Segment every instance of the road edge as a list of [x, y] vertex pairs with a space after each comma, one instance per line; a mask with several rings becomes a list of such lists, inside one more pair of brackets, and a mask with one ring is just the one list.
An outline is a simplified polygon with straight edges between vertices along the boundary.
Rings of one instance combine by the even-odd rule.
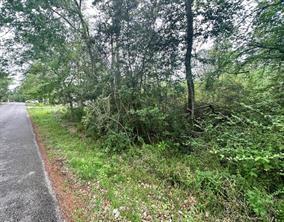
[[25, 105], [26, 114], [28, 121], [29, 127], [32, 133], [33, 137], [33, 143], [35, 144], [37, 151], [38, 157], [40, 158], [41, 162], [42, 170], [43, 170], [46, 187], [48, 188], [48, 191], [52, 198], [54, 202], [56, 215], [58, 222], [67, 222], [62, 218], [64, 218], [60, 208], [60, 205], [55, 192], [53, 188], [51, 180], [49, 178], [48, 174], [46, 170], [46, 165], [42, 157], [38, 143], [36, 137], [37, 139], [36, 133], [35, 133], [31, 118], [28, 112], [28, 110], [26, 104]]

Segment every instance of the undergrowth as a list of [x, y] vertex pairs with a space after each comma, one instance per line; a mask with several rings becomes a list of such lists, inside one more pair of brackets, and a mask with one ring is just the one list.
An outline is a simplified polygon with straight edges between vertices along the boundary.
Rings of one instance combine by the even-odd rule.
[[[135, 145], [128, 140], [123, 134], [114, 134], [105, 140], [88, 137], [62, 117], [65, 111], [62, 107], [30, 107], [29, 111], [34, 122], [38, 127], [50, 154], [65, 159], [66, 163], [82, 182], [88, 182], [92, 184], [91, 200], [88, 204], [90, 215], [88, 221], [225, 221], [280, 221], [283, 214], [283, 192], [281, 178], [282, 156], [277, 147], [282, 144], [275, 137], [282, 135], [273, 128], [275, 135], [271, 132], [265, 137], [258, 131], [253, 131], [255, 123], [247, 123], [246, 120], [231, 116], [229, 122], [224, 122], [222, 128], [213, 128], [215, 117], [209, 118], [213, 125], [208, 124], [207, 130], [202, 137], [188, 139], [187, 143], [193, 147], [190, 154], [184, 154], [172, 142], [164, 141], [153, 144], [142, 143]], [[258, 149], [251, 141], [253, 140], [259, 141], [259, 145], [270, 148], [259, 153], [254, 151]], [[120, 152], [113, 152], [113, 143], [120, 147]], [[237, 130], [241, 121], [245, 126]], [[263, 128], [257, 125], [258, 130], [268, 130]], [[223, 149], [216, 149], [222, 145]], [[271, 180], [276, 182], [272, 185]]]

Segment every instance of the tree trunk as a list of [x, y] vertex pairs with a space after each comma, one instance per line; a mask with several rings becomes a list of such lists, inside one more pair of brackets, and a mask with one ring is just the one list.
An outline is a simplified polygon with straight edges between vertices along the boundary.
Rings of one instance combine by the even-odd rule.
[[115, 57], [114, 40], [114, 36], [112, 33], [111, 38], [111, 43], [110, 41], [111, 50], [111, 65], [110, 63], [111, 67], [110, 66], [111, 70], [111, 83], [112, 93], [111, 91], [112, 103], [115, 104], [116, 104], [116, 84], [115, 77], [116, 79], [115, 74]]
[[194, 119], [195, 109], [195, 94], [193, 77], [192, 68], [192, 62], [191, 64], [192, 58], [193, 38], [194, 34], [193, 25], [193, 14], [192, 9], [193, 1], [195, 0], [185, 0], [186, 8], [187, 27], [186, 34], [186, 55], [185, 62], [186, 72], [187, 90], [188, 96], [187, 107], [190, 112], [190, 115], [191, 119]]
[[112, 62], [111, 66], [113, 79], [113, 86], [114, 100], [116, 107], [117, 110], [120, 110], [119, 92], [120, 86], [121, 77], [120, 68], [120, 54], [119, 56], [120, 49], [120, 45], [121, 25], [121, 18], [122, 14], [121, 9], [123, 2], [124, 1], [118, 0], [112, 0], [113, 9], [112, 24], [112, 29], [111, 50]]

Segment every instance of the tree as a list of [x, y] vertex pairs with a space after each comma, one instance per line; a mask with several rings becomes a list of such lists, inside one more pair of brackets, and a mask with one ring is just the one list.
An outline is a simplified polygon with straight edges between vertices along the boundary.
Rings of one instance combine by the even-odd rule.
[[276, 69], [280, 70], [283, 63], [284, 58], [284, 54], [283, 25], [284, 25], [283, 18], [283, 1], [279, 0], [271, 1], [266, 0], [258, 2], [254, 9], [253, 9], [248, 13], [247, 18], [250, 22], [245, 25], [246, 30], [242, 25], [241, 27], [245, 32], [240, 31], [241, 35], [239, 37], [239, 47], [237, 47], [237, 54], [236, 58], [238, 63], [241, 70], [253, 64], [259, 65], [264, 67], [268, 65]]
[[193, 13], [192, 8], [193, 4], [193, 0], [186, 0], [186, 51], [185, 63], [186, 71], [186, 79], [188, 91], [188, 109], [190, 110], [191, 114], [191, 118], [194, 119], [195, 107], [195, 98], [194, 83], [192, 71], [192, 60], [193, 40], [194, 36], [193, 23]]
[[[188, 0], [180, 1], [182, 0], [168, 1], [164, 0], [162, 4], [165, 6], [165, 12], [164, 16], [165, 26], [171, 27], [167, 31], [168, 35], [172, 36], [176, 36], [173, 40], [179, 41], [176, 50], [180, 51], [180, 53], [184, 53], [184, 57], [182, 59], [185, 65], [185, 69], [187, 86], [187, 107], [191, 114], [191, 118], [194, 119], [195, 105], [194, 80], [192, 58], [195, 57], [198, 52], [198, 48], [200, 44], [217, 41], [217, 39], [224, 38], [229, 38], [233, 33], [236, 27], [235, 20], [243, 7], [241, 0], [225, 1], [221, 0], [208, 1], [202, 0]], [[183, 50], [180, 50], [181, 46]]]
[[3, 100], [7, 97], [9, 89], [10, 79], [8, 74], [4, 72], [1, 72], [0, 70], [0, 101]]

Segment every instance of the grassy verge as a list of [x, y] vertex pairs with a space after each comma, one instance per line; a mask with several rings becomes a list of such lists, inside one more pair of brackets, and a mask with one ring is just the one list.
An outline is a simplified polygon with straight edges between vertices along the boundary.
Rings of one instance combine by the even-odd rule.
[[243, 187], [247, 184], [244, 180], [235, 175], [230, 175], [225, 168], [221, 167], [219, 162], [209, 151], [195, 151], [190, 155], [179, 154], [167, 148], [166, 144], [146, 145], [142, 147], [133, 147], [121, 154], [105, 152], [101, 150], [99, 143], [78, 133], [75, 128], [61, 118], [62, 112], [60, 107], [30, 107], [29, 112], [33, 121], [37, 126], [50, 156], [64, 158], [66, 166], [71, 170], [82, 183], [88, 183], [92, 188], [91, 197], [88, 206], [88, 221], [244, 221], [257, 220], [251, 213], [244, 199]]

